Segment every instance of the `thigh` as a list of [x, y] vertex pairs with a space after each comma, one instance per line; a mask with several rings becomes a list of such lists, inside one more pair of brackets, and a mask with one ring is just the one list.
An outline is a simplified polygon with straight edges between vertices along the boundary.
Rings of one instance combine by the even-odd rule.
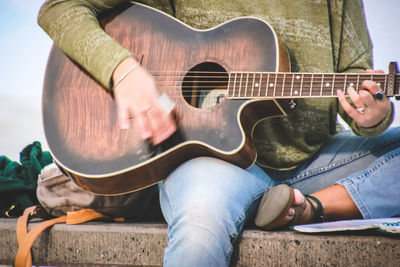
[[199, 266], [228, 266], [233, 250], [233, 246], [247, 219], [252, 218], [259, 200], [266, 188], [274, 183], [262, 170], [255, 165], [246, 170], [214, 158], [201, 157], [188, 161], [180, 166], [164, 181], [159, 186], [161, 207], [168, 225], [168, 244], [164, 256], [164, 266], [191, 266], [195, 263]]
[[266, 188], [275, 185], [276, 182], [269, 178], [258, 166], [254, 165], [246, 170], [221, 160], [205, 157], [201, 157], [188, 161], [180, 166], [164, 181], [160, 185], [160, 200], [163, 213], [167, 222], [172, 223], [174, 217], [181, 216], [186, 212], [199, 211], [203, 209], [224, 217], [230, 217], [236, 224], [245, 219], [248, 207], [262, 196]]
[[357, 136], [348, 131], [337, 134], [329, 143], [325, 146], [308, 162], [287, 177], [286, 183], [289, 184], [305, 193], [311, 193], [322, 189], [334, 184], [339, 180], [357, 172], [364, 170], [373, 162], [378, 158], [392, 151], [400, 146], [400, 127], [392, 127], [378, 137], [367, 137]]

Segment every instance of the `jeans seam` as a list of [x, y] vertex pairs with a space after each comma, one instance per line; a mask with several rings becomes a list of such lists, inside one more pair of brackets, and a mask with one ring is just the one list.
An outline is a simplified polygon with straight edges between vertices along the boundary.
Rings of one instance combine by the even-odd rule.
[[338, 161], [335, 161], [325, 166], [316, 168], [311, 170], [307, 170], [307, 171], [303, 173], [298, 175], [294, 178], [288, 180], [289, 184], [292, 184], [305, 179], [331, 170], [340, 167], [349, 163], [353, 161], [361, 158], [372, 153], [369, 151], [367, 152], [360, 152], [353, 154], [346, 158]]
[[[246, 213], [238, 216], [235, 221], [235, 226], [237, 230], [240, 224], [242, 224], [242, 228], [243, 228], [244, 223], [245, 221], [248, 217], [249, 207], [258, 199], [264, 194], [265, 190], [261, 190], [260, 188], [259, 192], [253, 193], [244, 207], [246, 211]], [[230, 232], [232, 247], [228, 253], [226, 260], [227, 264], [228, 262], [228, 265], [231, 259], [234, 248], [232, 240], [233, 242], [233, 239], [236, 243], [238, 237], [240, 234], [231, 235], [231, 233]], [[244, 230], [242, 229], [241, 229], [242, 230], [237, 232], [240, 233]]]
[[372, 150], [365, 151], [353, 153], [348, 157], [338, 161], [335, 161], [325, 166], [306, 171], [305, 173], [302, 173], [293, 178], [288, 180], [288, 184], [293, 184], [306, 178], [317, 175], [342, 166], [368, 155], [378, 150], [383, 149], [389, 146], [394, 145], [392, 144], [400, 141], [400, 137], [397, 138], [393, 138], [385, 142], [379, 147], [377, 147]]
[[175, 206], [173, 200], [170, 198], [167, 188], [163, 188], [168, 186], [164, 183], [166, 182], [164, 180], [161, 184], [161, 187], [164, 192], [165, 195], [167, 196], [169, 205], [170, 205], [170, 209], [171, 215], [170, 213], [170, 218], [174, 218], [174, 214], [173, 214], [175, 210]]

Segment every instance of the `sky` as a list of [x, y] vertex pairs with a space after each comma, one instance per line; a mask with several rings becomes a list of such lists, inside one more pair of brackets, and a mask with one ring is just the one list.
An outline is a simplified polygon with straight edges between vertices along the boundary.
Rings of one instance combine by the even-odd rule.
[[[38, 11], [44, 0], [0, 0], [0, 16], [2, 23], [0, 23], [0, 79], [2, 83], [0, 90], [0, 155], [5, 155], [14, 161], [19, 161], [19, 152], [26, 146], [35, 141], [41, 142], [44, 151], [48, 149], [43, 130], [41, 112], [41, 94], [45, 69], [48, 56], [52, 43], [50, 39], [37, 24], [36, 19]], [[369, 30], [374, 46], [374, 55], [375, 69], [381, 69], [387, 71], [389, 61], [400, 61], [400, 31], [398, 27], [400, 23], [400, 0], [364, 0], [365, 11]], [[400, 115], [396, 115], [394, 125], [400, 125]], [[400, 110], [400, 100], [395, 104], [396, 110]]]

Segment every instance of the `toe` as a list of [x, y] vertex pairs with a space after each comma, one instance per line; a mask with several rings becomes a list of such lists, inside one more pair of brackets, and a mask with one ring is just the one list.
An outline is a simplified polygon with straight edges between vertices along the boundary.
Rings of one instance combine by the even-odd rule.
[[278, 228], [283, 227], [281, 226], [287, 225], [291, 222], [292, 222], [295, 216], [295, 210], [292, 208], [290, 208], [284, 217], [283, 217], [277, 222]]
[[295, 206], [299, 206], [303, 205], [305, 201], [305, 199], [304, 195], [297, 189], [292, 190], [294, 191], [294, 198], [293, 205]]

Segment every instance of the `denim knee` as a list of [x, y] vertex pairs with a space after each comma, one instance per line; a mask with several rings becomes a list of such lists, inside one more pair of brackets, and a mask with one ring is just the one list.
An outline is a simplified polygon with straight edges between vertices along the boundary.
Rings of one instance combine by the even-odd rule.
[[168, 246], [165, 253], [165, 265], [176, 263], [181, 265], [210, 266], [227, 266], [233, 249], [233, 244], [241, 230], [246, 219], [249, 208], [263, 193], [267, 184], [265, 177], [255, 175], [249, 171], [217, 159], [204, 157], [191, 160], [178, 167], [167, 179], [160, 184], [160, 200], [164, 215], [169, 226], [168, 231]]

